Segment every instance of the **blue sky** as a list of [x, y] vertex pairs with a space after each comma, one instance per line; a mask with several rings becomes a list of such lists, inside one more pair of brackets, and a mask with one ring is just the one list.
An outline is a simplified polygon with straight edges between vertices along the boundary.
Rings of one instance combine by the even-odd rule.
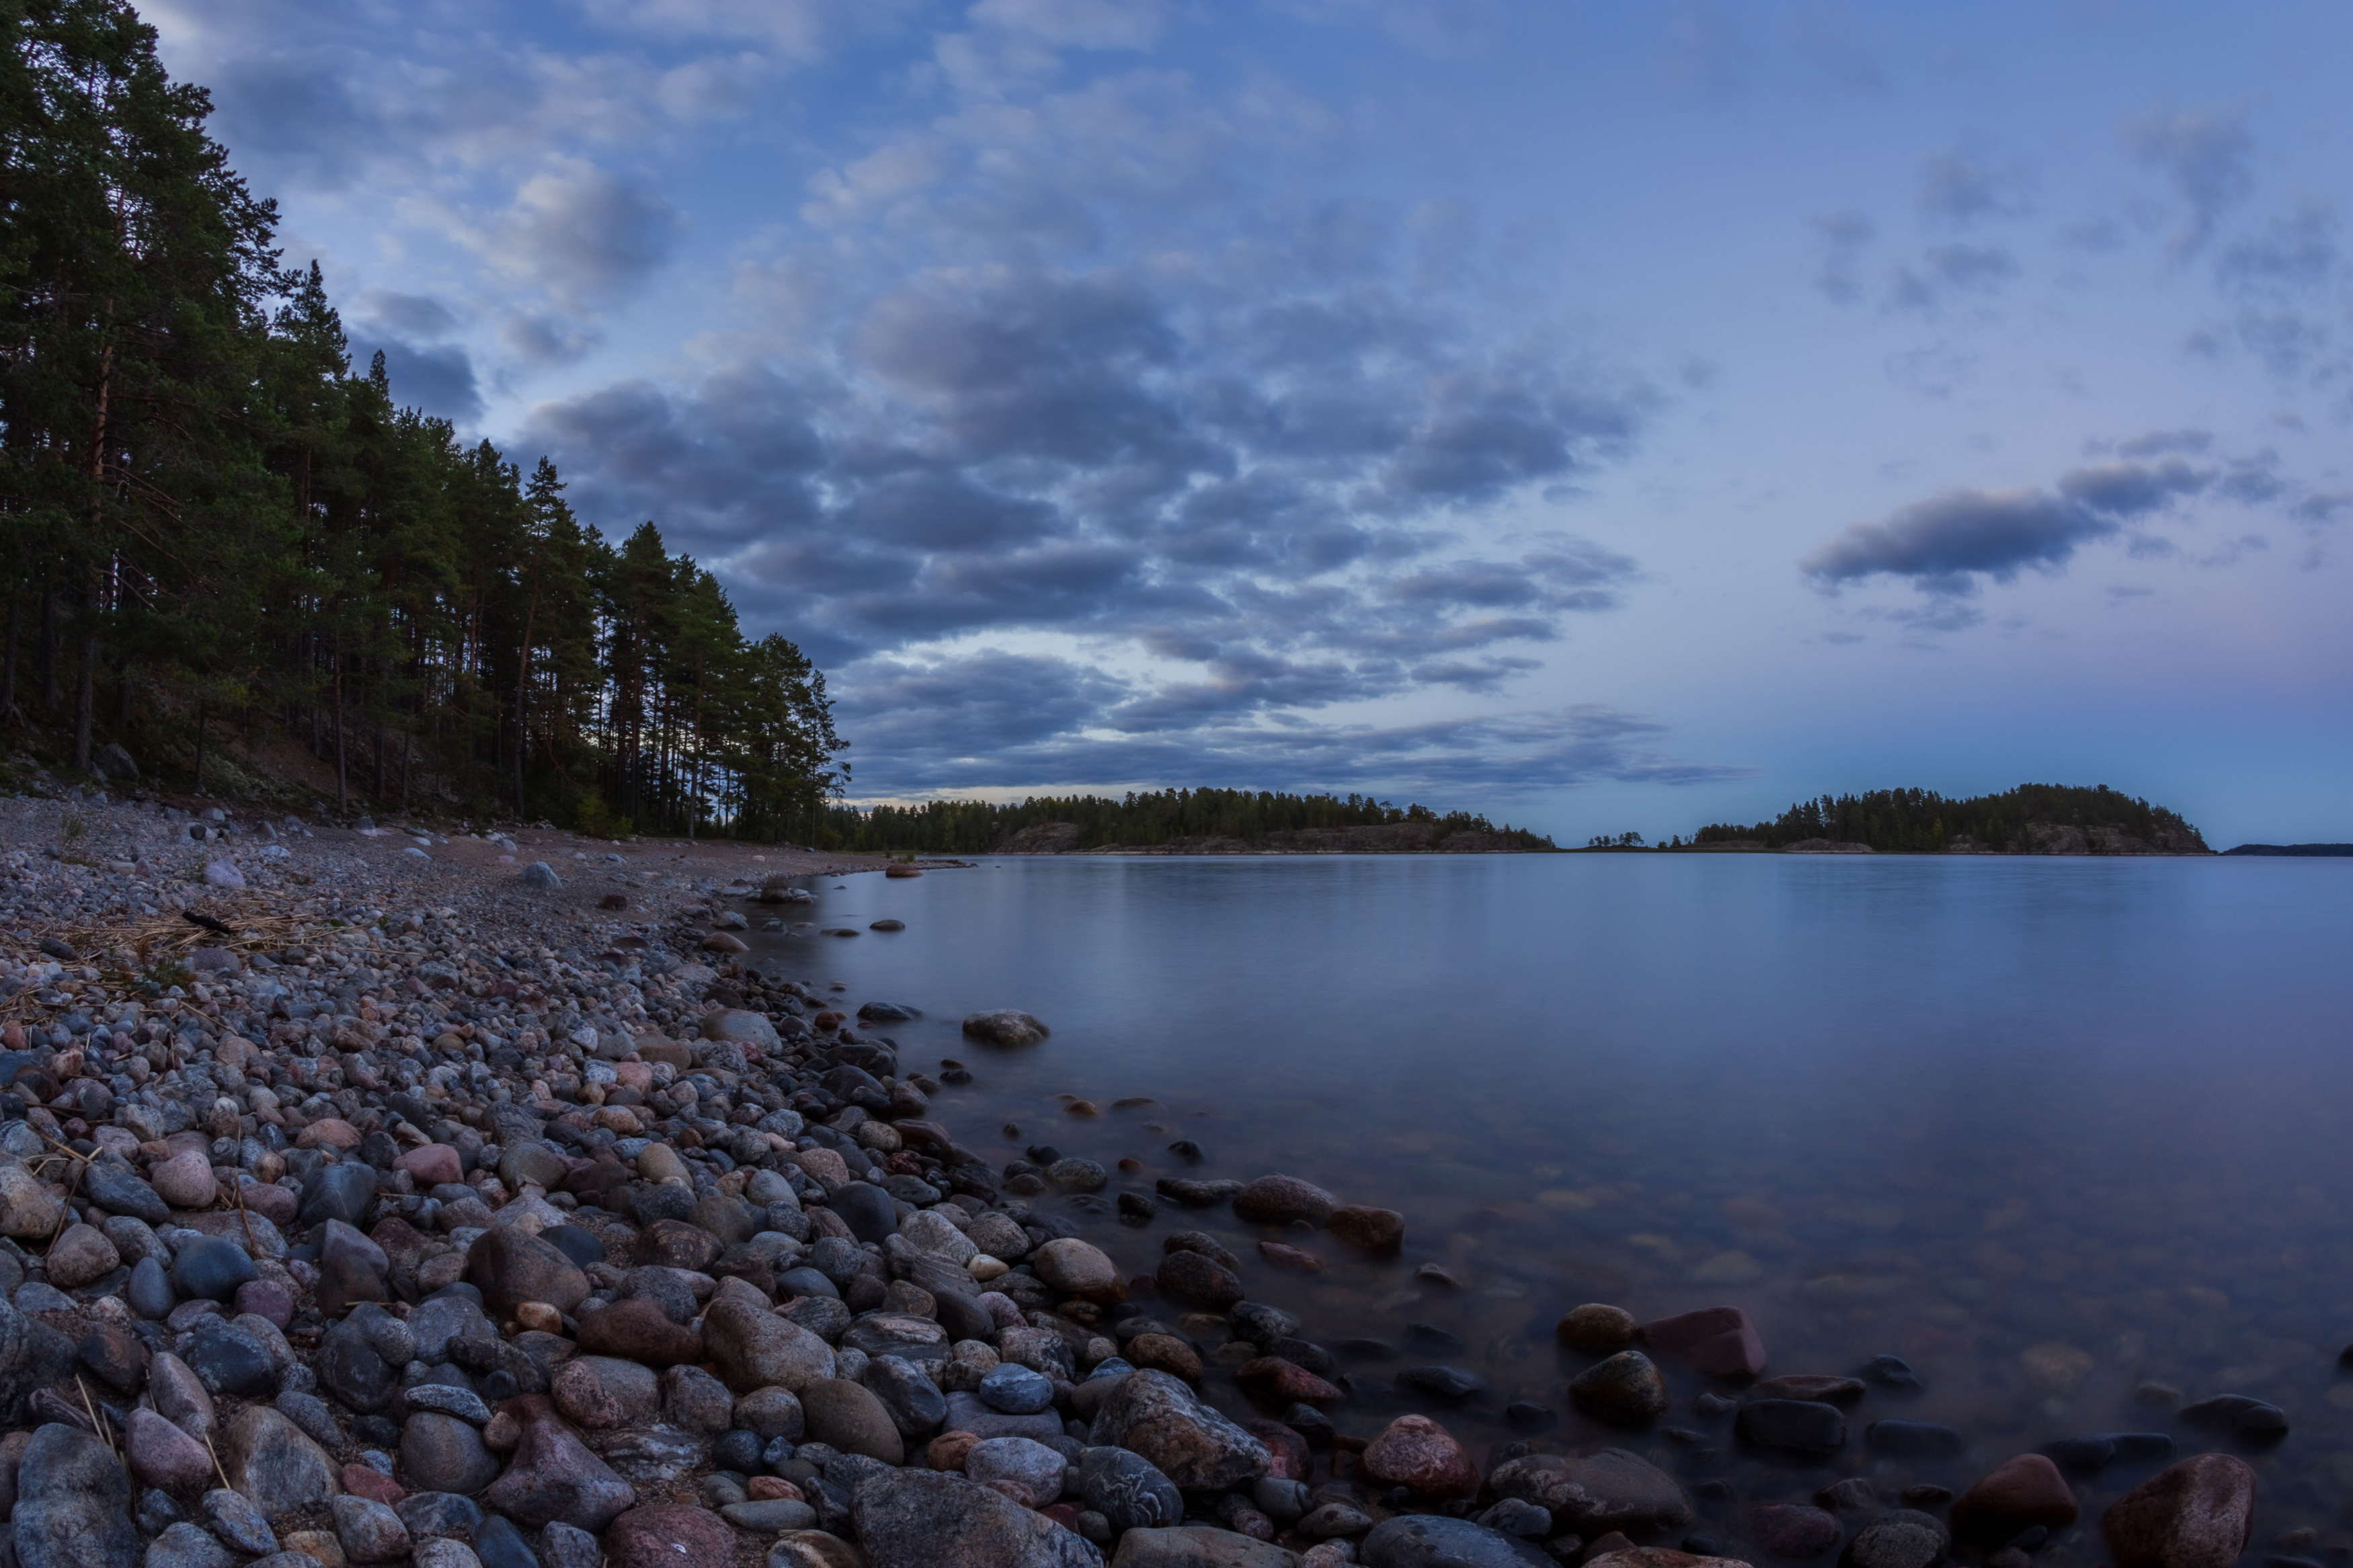
[[612, 532], [647, 519], [723, 575], [751, 626], [795, 636], [832, 675], [862, 797], [1213, 784], [1378, 792], [1482, 809], [1572, 839], [1771, 815], [1798, 795], [1905, 783], [1967, 794], [2029, 780], [2112, 784], [2178, 806], [2215, 840], [2348, 838], [2349, 288], [2342, 222], [2348, 120], [2328, 67], [2348, 58], [2353, 14], [2330, 6], [1419, 4], [1410, 0], [170, 0], [147, 7], [174, 72], [215, 90], [216, 132], [256, 187], [281, 203], [289, 258], [320, 258], [359, 353], [385, 352], [397, 393], [565, 472], [582, 512]]

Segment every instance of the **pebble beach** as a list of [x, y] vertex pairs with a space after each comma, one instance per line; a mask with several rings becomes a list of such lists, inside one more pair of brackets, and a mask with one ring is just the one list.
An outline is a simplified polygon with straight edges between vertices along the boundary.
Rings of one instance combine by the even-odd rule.
[[[1379, 1193], [1333, 1193], [1312, 1173], [1218, 1169], [1144, 1183], [1040, 1145], [1007, 1163], [957, 1100], [991, 1057], [1049, 1033], [1014, 997], [973, 996], [957, 1057], [902, 1060], [900, 1004], [797, 977], [743, 940], [760, 928], [822, 936], [831, 879], [885, 872], [881, 860], [734, 844], [606, 844], [551, 830], [320, 820], [83, 795], [0, 802], [0, 1499], [19, 1567], [280, 1568], [413, 1563], [423, 1568], [1266, 1568], [1711, 1567], [1719, 1562], [2229, 1568], [2257, 1537], [2255, 1456], [2291, 1438], [2279, 1408], [2239, 1394], [2152, 1409], [2149, 1431], [2098, 1432], [1977, 1465], [1968, 1434], [1908, 1415], [1918, 1375], [1864, 1345], [1845, 1366], [1784, 1368], [1738, 1301], [1646, 1322], [1606, 1301], [1549, 1305], [1565, 1374], [1545, 1397], [1509, 1405], [1510, 1441], [1460, 1438], [1448, 1415], [1482, 1390], [1438, 1330], [1385, 1341], [1366, 1323], [1305, 1321], [1253, 1295], [1325, 1254], [1397, 1259], [1407, 1223]], [[1561, 1435], [1567, 1409], [1620, 1435], [1599, 1444]], [[2312, 1542], [2283, 1541], [2269, 1562], [2319, 1564]]]

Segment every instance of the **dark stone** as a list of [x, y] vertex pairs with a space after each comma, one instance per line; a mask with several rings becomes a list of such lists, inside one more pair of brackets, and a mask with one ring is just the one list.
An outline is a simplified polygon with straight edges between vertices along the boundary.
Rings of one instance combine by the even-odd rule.
[[1844, 1415], [1835, 1406], [1816, 1402], [1785, 1399], [1764, 1399], [1743, 1404], [1736, 1421], [1736, 1431], [1744, 1441], [1759, 1447], [1815, 1458], [1826, 1458], [1843, 1447], [1846, 1434]]
[[921, 1469], [877, 1468], [855, 1482], [851, 1506], [856, 1535], [873, 1568], [1100, 1568], [1102, 1555], [1080, 1536], [993, 1489], [949, 1474]]
[[1666, 1413], [1671, 1402], [1665, 1380], [1655, 1364], [1641, 1352], [1629, 1350], [1609, 1357], [1577, 1375], [1567, 1385], [1569, 1394], [1580, 1408], [1599, 1420], [1621, 1426], [1638, 1427]]
[[902, 1438], [913, 1442], [938, 1431], [946, 1417], [945, 1395], [918, 1365], [895, 1355], [883, 1354], [871, 1358], [863, 1385], [880, 1400]]
[[1118, 1447], [1100, 1447], [1084, 1449], [1079, 1459], [1081, 1497], [1086, 1508], [1104, 1515], [1114, 1531], [1167, 1528], [1182, 1522], [1185, 1502], [1177, 1488], [1163, 1472], [1138, 1455]]
[[516, 1524], [501, 1515], [488, 1515], [476, 1531], [472, 1544], [476, 1554], [484, 1568], [540, 1568], [538, 1558]]
[[169, 1280], [181, 1300], [208, 1300], [225, 1302], [232, 1300], [237, 1287], [260, 1278], [251, 1258], [235, 1243], [220, 1237], [208, 1237], [185, 1244], [177, 1251]]
[[1767, 1552], [1777, 1557], [1803, 1560], [1817, 1557], [1836, 1550], [1843, 1540], [1843, 1530], [1835, 1516], [1820, 1509], [1803, 1505], [1770, 1504], [1757, 1508], [1755, 1516], [1758, 1540]]
[[1932, 1568], [1945, 1558], [1951, 1541], [1944, 1526], [1933, 1517], [1909, 1509], [1897, 1510], [1868, 1522], [1849, 1543], [1844, 1560], [1850, 1568]]
[[1922, 1383], [1915, 1372], [1901, 1358], [1889, 1354], [1874, 1356], [1858, 1373], [1862, 1381], [1894, 1392], [1916, 1393], [1922, 1389]]
[[1277, 1340], [1296, 1335], [1302, 1326], [1301, 1321], [1293, 1314], [1266, 1304], [1244, 1300], [1235, 1303], [1227, 1313], [1229, 1326], [1236, 1336], [1265, 1348]]
[[366, 1216], [375, 1198], [376, 1172], [354, 1159], [320, 1166], [301, 1184], [296, 1224], [303, 1229], [334, 1218], [364, 1231]]
[[135, 1396], [144, 1381], [148, 1356], [138, 1337], [124, 1328], [100, 1322], [81, 1337], [75, 1349], [79, 1362], [119, 1394]]
[[2271, 1443], [2285, 1437], [2289, 1425], [2284, 1413], [2277, 1406], [2242, 1395], [2224, 1394], [2181, 1407], [2179, 1418], [2191, 1425], [2227, 1432], [2242, 1441], [2252, 1443]]
[[380, 1413], [387, 1407], [399, 1384], [399, 1368], [387, 1363], [370, 1341], [362, 1320], [353, 1317], [334, 1324], [322, 1337], [315, 1366], [321, 1386], [353, 1411], [369, 1414]]
[[1359, 1561], [1370, 1568], [1556, 1568], [1553, 1558], [1532, 1542], [1466, 1520], [1430, 1515], [1402, 1515], [1382, 1521], [1365, 1537], [1358, 1549]]
[[460, 1494], [470, 1496], [491, 1484], [500, 1474], [500, 1461], [484, 1445], [479, 1429], [460, 1417], [435, 1411], [418, 1411], [409, 1416], [399, 1436], [400, 1470], [409, 1487], [423, 1489], [427, 1495]]
[[596, 1233], [582, 1226], [565, 1225], [551, 1227], [540, 1233], [543, 1239], [551, 1243], [577, 1267], [584, 1269], [607, 1261], [606, 1245]]
[[178, 1299], [164, 1265], [159, 1258], [152, 1256], [142, 1259], [132, 1267], [126, 1289], [126, 1300], [137, 1317], [152, 1322], [159, 1322], [167, 1318]]
[[745, 1474], [760, 1474], [764, 1465], [765, 1444], [758, 1432], [738, 1427], [723, 1434], [713, 1442], [711, 1459], [716, 1468]]
[[413, 1493], [395, 1505], [396, 1511], [413, 1537], [466, 1538], [477, 1531], [485, 1518], [482, 1510], [470, 1498], [446, 1491], [428, 1490]]
[[850, 1182], [832, 1194], [828, 1203], [836, 1215], [842, 1219], [857, 1240], [880, 1244], [897, 1232], [898, 1221], [896, 1202], [881, 1188], [864, 1182]]
[[490, 1230], [474, 1242], [468, 1255], [467, 1278], [482, 1291], [486, 1311], [505, 1318], [524, 1301], [543, 1301], [565, 1312], [573, 1311], [588, 1294], [588, 1279], [573, 1260], [553, 1243], [516, 1228]]
[[248, 1398], [275, 1393], [280, 1378], [266, 1347], [251, 1335], [216, 1316], [201, 1319], [190, 1331], [178, 1353], [212, 1394]]
[[137, 1217], [152, 1226], [164, 1224], [171, 1218], [170, 1206], [146, 1182], [112, 1160], [95, 1160], [85, 1165], [80, 1191], [94, 1203], [110, 1213]]
[[1405, 1368], [1397, 1374], [1396, 1382], [1401, 1387], [1440, 1401], [1458, 1403], [1487, 1388], [1485, 1381], [1466, 1371], [1440, 1364]]
[[1965, 1435], [1957, 1428], [1938, 1424], [1905, 1420], [1883, 1419], [1871, 1423], [1865, 1429], [1865, 1447], [1869, 1451], [1900, 1457], [1947, 1458], [1958, 1456], [1968, 1445]]
[[130, 1479], [111, 1451], [95, 1435], [57, 1422], [37, 1429], [16, 1469], [13, 1532], [16, 1568], [138, 1568], [142, 1557], [139, 1533], [130, 1515]]

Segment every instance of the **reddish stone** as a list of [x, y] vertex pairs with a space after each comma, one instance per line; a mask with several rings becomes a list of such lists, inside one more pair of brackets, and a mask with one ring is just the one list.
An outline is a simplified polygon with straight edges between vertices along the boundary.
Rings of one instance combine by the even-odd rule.
[[1249, 1394], [1270, 1404], [1285, 1405], [1300, 1402], [1317, 1405], [1340, 1403], [1345, 1397], [1342, 1391], [1324, 1380], [1282, 1357], [1262, 1356], [1243, 1364], [1234, 1372], [1234, 1381]]
[[1271, 1459], [1266, 1474], [1272, 1479], [1305, 1480], [1312, 1468], [1312, 1453], [1304, 1436], [1296, 1429], [1282, 1423], [1255, 1417], [1240, 1422], [1240, 1426], [1266, 1448]]
[[1643, 1328], [1644, 1338], [1657, 1353], [1679, 1360], [1703, 1373], [1731, 1377], [1753, 1377], [1762, 1373], [1767, 1362], [1763, 1342], [1743, 1310], [1733, 1307], [1715, 1307], [1657, 1320]]
[[942, 1471], [962, 1471], [965, 1457], [980, 1438], [969, 1431], [956, 1430], [944, 1433], [933, 1439], [925, 1449], [925, 1462], [933, 1469]]
[[1298, 1219], [1319, 1226], [1328, 1220], [1338, 1205], [1332, 1194], [1300, 1178], [1271, 1173], [1252, 1181], [1231, 1199], [1235, 1216], [1248, 1222], [1283, 1225]]
[[1145, 1333], [1136, 1335], [1129, 1342], [1124, 1353], [1128, 1361], [1136, 1367], [1160, 1370], [1179, 1377], [1189, 1383], [1198, 1383], [1205, 1369], [1200, 1356], [1187, 1342], [1169, 1335]]
[[2038, 1524], [2055, 1531], [2074, 1521], [2080, 1511], [2076, 1498], [2054, 1463], [2042, 1454], [2029, 1452], [2008, 1460], [1978, 1480], [1952, 1503], [1949, 1518], [1955, 1536], [1990, 1544], [2004, 1542]]
[[1322, 1260], [1312, 1254], [1282, 1243], [1270, 1240], [1261, 1240], [1257, 1245], [1261, 1257], [1271, 1265], [1293, 1271], [1310, 1274], [1319, 1273], [1324, 1266]]
[[773, 1476], [750, 1477], [746, 1484], [747, 1497], [753, 1500], [805, 1500], [804, 1495], [795, 1484], [784, 1478]]
[[1400, 1247], [1405, 1227], [1404, 1216], [1393, 1210], [1364, 1205], [1345, 1205], [1334, 1210], [1326, 1225], [1331, 1233], [1350, 1245], [1375, 1254], [1393, 1254]]
[[2247, 1547], [2257, 1478], [2249, 1465], [2234, 1457], [2209, 1452], [2182, 1460], [2132, 1490], [2105, 1511], [2101, 1527], [2116, 1568], [2230, 1568]]
[[1387, 1485], [1402, 1486], [1421, 1496], [1439, 1499], [1469, 1498], [1476, 1495], [1481, 1482], [1478, 1469], [1460, 1444], [1440, 1424], [1418, 1414], [1398, 1417], [1368, 1444], [1360, 1460], [1364, 1473]]
[[654, 1504], [629, 1510], [614, 1520], [605, 1535], [603, 1544], [608, 1568], [733, 1568], [736, 1533], [727, 1521], [710, 1510], [684, 1504]]
[[438, 1184], [457, 1183], [462, 1180], [463, 1173], [460, 1152], [452, 1146], [436, 1143], [412, 1149], [398, 1156], [394, 1162], [395, 1169], [407, 1172], [417, 1185], [426, 1188]]
[[298, 1135], [297, 1147], [302, 1149], [331, 1147], [340, 1150], [355, 1148], [362, 1140], [361, 1133], [347, 1121], [335, 1117], [323, 1117], [306, 1125]]
[[672, 1322], [653, 1300], [635, 1298], [610, 1304], [581, 1320], [576, 1345], [583, 1354], [617, 1357], [659, 1368], [700, 1363], [705, 1352], [700, 1331]]
[[1835, 1517], [1819, 1507], [1788, 1504], [1767, 1504], [1756, 1509], [1755, 1517], [1758, 1540], [1768, 1553], [1780, 1558], [1805, 1559], [1820, 1556], [1838, 1549], [1843, 1538], [1842, 1528]]
[[397, 1503], [406, 1496], [406, 1492], [392, 1478], [364, 1464], [352, 1463], [343, 1466], [340, 1478], [344, 1492], [389, 1506]]

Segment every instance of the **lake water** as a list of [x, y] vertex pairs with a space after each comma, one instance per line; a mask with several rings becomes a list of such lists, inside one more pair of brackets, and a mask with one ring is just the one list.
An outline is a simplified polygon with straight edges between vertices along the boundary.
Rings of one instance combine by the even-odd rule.
[[[1960, 1487], [1990, 1464], [2057, 1437], [2118, 1430], [2172, 1431], [2186, 1453], [2223, 1445], [2178, 1422], [2149, 1384], [2271, 1401], [2294, 1425], [2284, 1444], [2247, 1454], [2263, 1477], [2256, 1549], [2287, 1530], [2292, 1556], [2353, 1558], [2353, 1382], [2335, 1363], [2353, 1328], [2353, 864], [2322, 861], [1629, 855], [1495, 858], [1013, 858], [906, 879], [817, 881], [822, 925], [903, 919], [902, 933], [754, 939], [788, 973], [924, 1010], [921, 1021], [885, 1027], [910, 1069], [962, 1059], [977, 1081], [943, 1092], [936, 1110], [965, 1142], [1001, 1163], [1032, 1143], [1143, 1168], [1113, 1183], [1148, 1193], [1155, 1176], [1290, 1173], [1408, 1216], [1401, 1257], [1367, 1261], [1328, 1237], [1291, 1237], [1328, 1263], [1307, 1278], [1258, 1261], [1255, 1227], [1169, 1205], [1144, 1229], [1071, 1211], [1130, 1272], [1148, 1272], [1173, 1228], [1208, 1228], [1242, 1257], [1251, 1296], [1297, 1310], [1320, 1343], [1433, 1325], [1463, 1347], [1344, 1361], [1364, 1395], [1334, 1414], [1342, 1430], [1367, 1436], [1411, 1401], [1388, 1388], [1400, 1366], [1443, 1362], [1486, 1378], [1493, 1390], [1437, 1415], [1475, 1446], [1510, 1441], [1502, 1408], [1523, 1398], [1562, 1413], [1545, 1446], [1618, 1440], [1691, 1479], [1725, 1483], [1698, 1528], [1736, 1547], [1738, 1504], [1802, 1497], [1839, 1475]], [[1561, 1384], [1590, 1360], [1556, 1347], [1555, 1319], [1583, 1300], [1617, 1302], [1644, 1319], [1721, 1302], [1749, 1311], [1779, 1373], [1847, 1373], [1879, 1352], [1908, 1360], [1926, 1392], [1865, 1400], [1844, 1454], [1811, 1468], [1767, 1462], [1690, 1410], [1699, 1382], [1673, 1373], [1677, 1408], [1657, 1430], [1626, 1438], [1577, 1415]], [[1955, 1462], [1894, 1461], [1863, 1452], [1862, 1425], [1883, 1415], [1952, 1423], [1973, 1445]], [[2084, 1483], [2085, 1521], [2042, 1559], [2099, 1562], [2096, 1510], [2158, 1467], [2118, 1465]], [[960, 1038], [963, 1015], [1004, 1006], [1039, 1015], [1052, 1038], [1012, 1053]], [[1433, 1260], [1462, 1282], [1456, 1290], [1414, 1279]], [[1104, 1113], [1074, 1118], [1055, 1096], [1084, 1096]], [[1198, 1166], [1166, 1152], [1181, 1136], [1204, 1148]]]

